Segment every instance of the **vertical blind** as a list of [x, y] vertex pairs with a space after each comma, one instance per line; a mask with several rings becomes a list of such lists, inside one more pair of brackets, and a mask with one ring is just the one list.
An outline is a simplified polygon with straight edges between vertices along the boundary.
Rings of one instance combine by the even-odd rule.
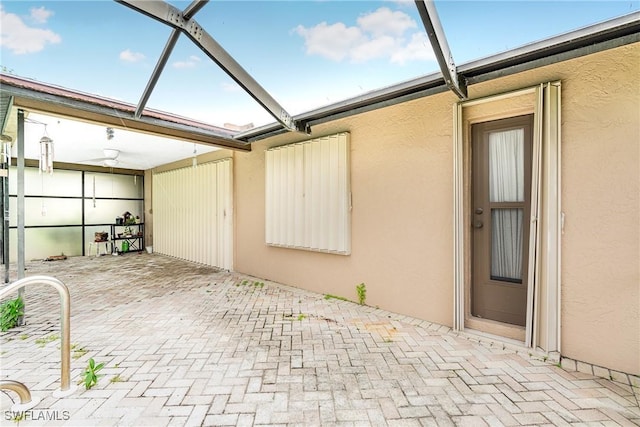
[[232, 159], [225, 159], [220, 161], [159, 173], [153, 175], [153, 240], [154, 252], [225, 269], [232, 269], [233, 257]]
[[268, 149], [266, 155], [266, 244], [275, 246], [341, 254], [350, 254], [350, 194], [349, 133], [340, 133], [299, 143]]

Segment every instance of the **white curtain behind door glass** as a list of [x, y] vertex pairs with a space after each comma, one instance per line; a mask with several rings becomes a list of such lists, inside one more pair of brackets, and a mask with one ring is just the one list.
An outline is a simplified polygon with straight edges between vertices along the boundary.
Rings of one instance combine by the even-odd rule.
[[[513, 130], [489, 133], [489, 142], [490, 202], [524, 202], [524, 129], [518, 129]], [[492, 209], [492, 236], [491, 277], [522, 280], [523, 221], [523, 209], [519, 208], [500, 209]]]
[[524, 129], [515, 129], [510, 131], [493, 132], [489, 134], [490, 192], [490, 202], [524, 202]]
[[494, 209], [492, 212], [492, 243], [491, 266], [491, 277], [496, 279], [501, 278], [520, 280], [522, 279], [523, 219], [523, 209]]

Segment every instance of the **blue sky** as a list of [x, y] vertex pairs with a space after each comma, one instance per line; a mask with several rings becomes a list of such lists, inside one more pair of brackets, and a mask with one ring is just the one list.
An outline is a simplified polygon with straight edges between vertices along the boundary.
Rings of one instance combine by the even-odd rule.
[[[212, 0], [194, 17], [289, 113], [296, 114], [438, 70], [414, 2], [400, 1], [225, 1]], [[140, 97], [171, 31], [168, 27], [113, 1], [4, 1], [0, 3], [1, 16], [0, 63], [6, 72], [73, 89], [117, 99], [136, 104]], [[640, 1], [466, 1], [442, 0], [435, 3], [456, 62], [460, 64], [611, 18], [638, 11]], [[273, 122], [272, 118], [185, 36], [181, 36], [147, 106], [219, 125], [229, 122], [240, 125], [251, 122], [257, 125]], [[169, 1], [182, 10], [190, 1]]]

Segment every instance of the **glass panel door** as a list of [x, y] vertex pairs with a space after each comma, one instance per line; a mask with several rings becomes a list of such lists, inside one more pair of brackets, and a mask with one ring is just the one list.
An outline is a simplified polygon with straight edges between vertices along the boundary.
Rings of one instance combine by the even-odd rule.
[[526, 321], [527, 275], [527, 244], [529, 231], [531, 172], [532, 116], [521, 116], [473, 125], [472, 157], [473, 165], [472, 188], [472, 257], [471, 310], [473, 316], [510, 324], [524, 326]]

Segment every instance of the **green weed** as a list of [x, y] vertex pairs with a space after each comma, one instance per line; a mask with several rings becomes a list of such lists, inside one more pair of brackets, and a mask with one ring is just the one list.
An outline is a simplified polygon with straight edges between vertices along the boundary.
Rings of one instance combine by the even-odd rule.
[[264, 287], [264, 283], [263, 282], [255, 281], [251, 282], [248, 280], [244, 280], [241, 282], [236, 284], [237, 287], [242, 286], [252, 286], [255, 288], [262, 288]]
[[19, 424], [20, 422], [21, 421], [25, 419], [25, 411], [19, 411], [13, 415], [12, 421], [13, 421]]
[[326, 300], [335, 299], [345, 301], [349, 301], [347, 298], [330, 294], [325, 294], [324, 299]]
[[0, 305], [0, 330], [3, 332], [15, 327], [18, 326], [18, 322], [20, 317], [24, 315], [24, 303], [21, 297], [17, 297], [16, 299], [7, 301]]
[[360, 284], [356, 286], [356, 291], [358, 296], [358, 300], [360, 305], [365, 305], [366, 299], [366, 285], [363, 283]]
[[78, 359], [85, 355], [85, 354], [89, 351], [82, 347], [78, 347], [78, 346], [79, 345], [75, 344], [71, 346], [72, 353], [73, 351], [72, 358], [74, 359]]
[[110, 382], [113, 383], [120, 382], [124, 382], [125, 380], [118, 374], [110, 379]]
[[80, 383], [84, 383], [85, 389], [88, 390], [97, 384], [98, 380], [103, 375], [98, 375], [98, 371], [104, 367], [104, 362], [96, 365], [94, 359], [90, 358], [87, 366], [83, 374], [83, 379]]
[[56, 334], [52, 334], [52, 335], [41, 338], [36, 339], [35, 342], [38, 346], [43, 347], [47, 344], [51, 342], [55, 341], [59, 339], [59, 336]]
[[300, 321], [308, 317], [308, 316], [302, 313], [301, 313], [296, 316], [293, 314], [285, 314], [284, 313], [283, 318], [290, 320], [294, 320], [295, 319], [299, 321]]

